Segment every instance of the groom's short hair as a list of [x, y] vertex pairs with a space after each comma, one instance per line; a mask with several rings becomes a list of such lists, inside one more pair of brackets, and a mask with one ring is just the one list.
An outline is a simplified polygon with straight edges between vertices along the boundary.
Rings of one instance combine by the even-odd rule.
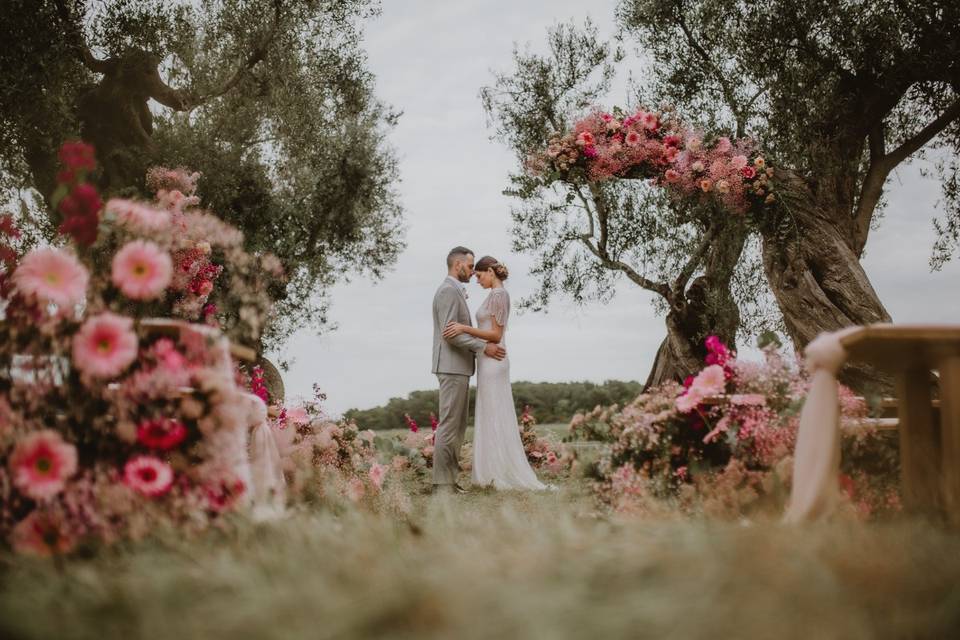
[[457, 246], [450, 250], [447, 257], [447, 263], [448, 269], [452, 267], [455, 261], [460, 260], [464, 260], [469, 255], [474, 255], [474, 251], [462, 246]]

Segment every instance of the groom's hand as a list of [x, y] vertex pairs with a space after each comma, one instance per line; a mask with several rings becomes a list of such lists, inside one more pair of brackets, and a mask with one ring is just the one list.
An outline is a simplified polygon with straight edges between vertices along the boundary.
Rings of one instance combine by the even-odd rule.
[[506, 355], [506, 350], [502, 346], [492, 343], [488, 343], [484, 349], [484, 352], [487, 356], [497, 360], [503, 360]]

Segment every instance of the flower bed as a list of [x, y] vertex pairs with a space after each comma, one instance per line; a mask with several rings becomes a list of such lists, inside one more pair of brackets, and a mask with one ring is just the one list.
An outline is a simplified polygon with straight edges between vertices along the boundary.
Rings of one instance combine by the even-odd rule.
[[[713, 515], [737, 516], [768, 508], [779, 513], [789, 489], [799, 413], [809, 383], [805, 375], [772, 347], [766, 350], [763, 362], [739, 361], [715, 336], [707, 339], [708, 358], [704, 369], [681, 384], [669, 383], [642, 395], [621, 410], [607, 414], [605, 430], [614, 440], [610, 452], [600, 459], [596, 489], [602, 500], [617, 510], [632, 511], [648, 509], [651, 500], [666, 500], [686, 509], [701, 510]], [[864, 425], [844, 431], [841, 486], [855, 511], [862, 516], [882, 515], [900, 509], [896, 442], [890, 435]], [[863, 401], [844, 388], [841, 392], [842, 414], [848, 424], [863, 425], [868, 412]], [[575, 429], [580, 429], [586, 418], [576, 421]]]
[[[63, 246], [39, 247], [19, 256], [16, 230], [7, 218], [2, 226], [4, 270], [0, 278], [3, 311], [0, 334], [0, 533], [16, 550], [39, 554], [64, 553], [87, 541], [146, 536], [155, 526], [202, 528], [243, 503], [250, 482], [246, 448], [247, 427], [261, 416], [265, 407], [246, 398], [236, 381], [227, 343], [218, 328], [214, 299], [238, 311], [223, 329], [238, 339], [255, 342], [263, 328], [270, 302], [261, 286], [263, 278], [282, 275], [273, 257], [245, 253], [241, 233], [210, 214], [196, 210], [195, 175], [179, 170], [154, 169], [147, 180], [158, 188], [155, 202], [110, 199], [105, 205], [87, 177], [96, 167], [91, 146], [68, 142], [60, 154], [64, 165], [52, 203], [62, 216]], [[181, 319], [146, 322], [155, 317]]]

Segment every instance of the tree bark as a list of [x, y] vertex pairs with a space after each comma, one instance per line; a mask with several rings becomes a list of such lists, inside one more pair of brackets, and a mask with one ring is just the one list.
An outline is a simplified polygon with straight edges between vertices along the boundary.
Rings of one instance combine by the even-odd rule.
[[[797, 350], [801, 351], [819, 333], [839, 330], [850, 326], [892, 321], [891, 317], [879, 299], [860, 263], [859, 258], [847, 241], [850, 236], [849, 229], [838, 226], [836, 220], [849, 219], [852, 226], [856, 220], [842, 212], [835, 212], [815, 201], [809, 189], [799, 177], [783, 172], [778, 178], [791, 194], [784, 223], [764, 229], [762, 236], [763, 264], [767, 279], [784, 319], [786, 330]], [[840, 372], [843, 382], [861, 392], [889, 388], [890, 381], [873, 369], [860, 365], [848, 365]]]
[[659, 348], [645, 386], [648, 389], [672, 380], [680, 382], [690, 375], [694, 375], [705, 366], [706, 349], [705, 338], [709, 335], [716, 335], [731, 349], [736, 349], [736, 333], [740, 323], [739, 307], [733, 297], [730, 284], [747, 237], [747, 231], [741, 221], [730, 218], [725, 222], [717, 241], [712, 244], [704, 259], [704, 275], [695, 279], [679, 297], [680, 301], [674, 304], [666, 318], [667, 335]]

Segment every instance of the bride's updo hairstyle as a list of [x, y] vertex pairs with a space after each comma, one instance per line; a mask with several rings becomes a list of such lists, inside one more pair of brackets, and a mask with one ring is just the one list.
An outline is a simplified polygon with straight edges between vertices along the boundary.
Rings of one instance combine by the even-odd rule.
[[500, 263], [494, 258], [490, 256], [483, 256], [475, 265], [474, 270], [478, 272], [492, 269], [497, 278], [501, 281], [506, 281], [508, 278], [509, 272], [506, 266]]

